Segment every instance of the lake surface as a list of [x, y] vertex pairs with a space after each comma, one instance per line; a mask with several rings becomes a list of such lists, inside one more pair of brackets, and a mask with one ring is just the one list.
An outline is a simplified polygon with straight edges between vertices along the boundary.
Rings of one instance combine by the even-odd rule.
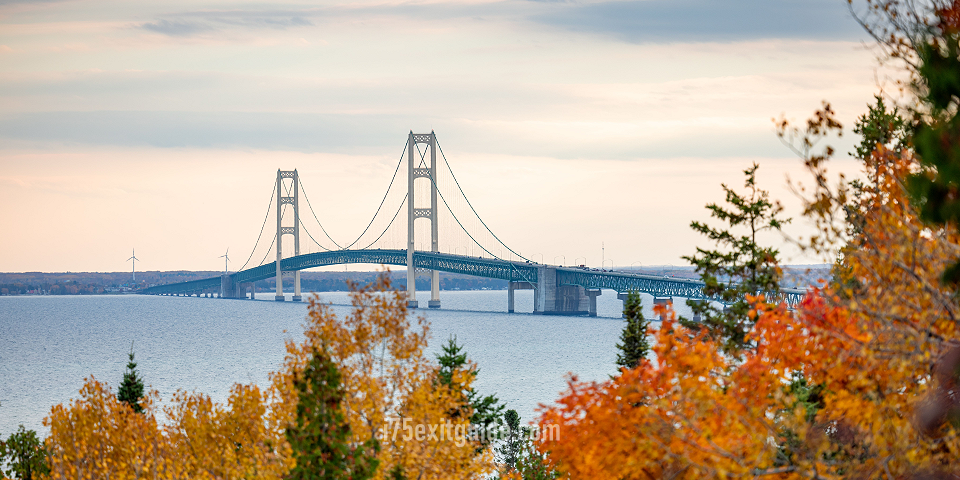
[[[268, 374], [278, 368], [283, 358], [285, 339], [300, 341], [307, 308], [304, 303], [273, 302], [273, 293], [263, 293], [257, 301], [155, 296], [0, 296], [0, 435], [5, 438], [21, 424], [46, 436], [41, 423], [53, 405], [76, 398], [84, 378], [91, 375], [118, 388], [133, 340], [140, 375], [166, 402], [178, 388], [208, 393], [216, 402], [225, 400], [233, 383], [253, 383], [266, 387]], [[614, 291], [605, 291], [598, 299], [598, 318], [549, 316], [505, 312], [507, 291], [441, 291], [442, 310], [417, 310], [431, 322], [430, 357], [434, 355], [449, 336], [455, 335], [481, 369], [474, 387], [483, 394], [495, 394], [510, 408], [517, 410], [525, 423], [533, 418], [538, 403], [551, 403], [565, 388], [568, 371], [585, 380], [604, 380], [615, 371], [616, 345], [622, 328], [621, 305]], [[333, 303], [335, 312], [342, 317], [350, 310], [346, 292], [320, 293], [321, 301]], [[516, 291], [517, 312], [532, 312], [532, 291]], [[421, 292], [418, 296], [425, 304], [430, 292]], [[652, 304], [650, 297], [644, 297], [645, 308]]]

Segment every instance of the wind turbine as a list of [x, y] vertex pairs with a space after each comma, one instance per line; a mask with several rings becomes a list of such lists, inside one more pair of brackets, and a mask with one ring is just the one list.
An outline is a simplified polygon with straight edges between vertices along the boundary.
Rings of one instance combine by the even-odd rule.
[[135, 247], [133, 250], [133, 255], [126, 261], [133, 261], [133, 266], [132, 270], [133, 278], [133, 282], [136, 283], [135, 270], [135, 262], [139, 260], [135, 255]]
[[228, 258], [229, 247], [226, 251], [225, 255], [218, 257], [219, 258], [225, 258], [225, 274], [228, 274], [228, 268], [229, 256]]
[[[224, 255], [223, 255], [217, 258], [224, 258], [225, 260], [225, 268], [224, 275], [228, 275], [228, 267], [229, 257], [228, 255], [229, 251], [229, 247], [228, 247]], [[219, 298], [224, 298], [224, 291], [223, 282], [221, 282], [221, 287], [220, 291]]]

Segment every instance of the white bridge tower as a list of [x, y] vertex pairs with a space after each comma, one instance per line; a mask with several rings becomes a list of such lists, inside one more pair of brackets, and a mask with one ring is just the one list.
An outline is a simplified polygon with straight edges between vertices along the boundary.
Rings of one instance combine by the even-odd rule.
[[[299, 183], [297, 170], [289, 171], [282, 171], [278, 169], [276, 182], [277, 214], [276, 247], [276, 301], [284, 301], [281, 261], [283, 257], [282, 252], [282, 238], [284, 234], [294, 235], [294, 255], [300, 255], [299, 240], [299, 220], [298, 191]], [[294, 274], [294, 290], [293, 301], [301, 301], [300, 271], [296, 270]], [[283, 206], [292, 204], [293, 216], [292, 226], [283, 226]], [[292, 180], [292, 184], [288, 189], [285, 185], [285, 180]], [[288, 192], [293, 194], [289, 196], [284, 194]]]
[[[408, 208], [407, 282], [407, 296], [409, 308], [418, 308], [416, 297], [416, 269], [414, 265], [415, 237], [415, 224], [417, 219], [429, 219], [431, 226], [431, 252], [439, 252], [437, 205], [438, 198], [437, 183], [437, 144], [434, 131], [428, 134], [414, 134], [411, 130], [409, 134], [408, 147], [408, 192], [407, 196]], [[414, 192], [415, 182], [419, 178], [425, 178], [430, 186], [430, 203], [429, 207], [420, 208], [416, 205]], [[428, 304], [429, 308], [440, 308], [439, 287], [439, 271], [431, 270], [431, 298]], [[427, 144], [428, 152], [422, 157], [418, 154], [417, 144]]]

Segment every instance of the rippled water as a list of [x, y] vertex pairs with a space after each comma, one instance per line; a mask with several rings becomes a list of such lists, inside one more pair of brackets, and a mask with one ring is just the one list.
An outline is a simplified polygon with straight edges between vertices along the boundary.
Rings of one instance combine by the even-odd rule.
[[[274, 302], [272, 292], [257, 301], [225, 300], [190, 297], [121, 296], [0, 297], [0, 435], [6, 437], [20, 424], [46, 434], [41, 422], [53, 405], [76, 398], [84, 377], [92, 375], [116, 388], [123, 374], [130, 345], [134, 340], [138, 370], [147, 383], [166, 400], [179, 388], [203, 392], [222, 402], [235, 382], [266, 385], [268, 373], [277, 369], [284, 355], [284, 339], [300, 340], [307, 307], [302, 303]], [[606, 291], [598, 299], [599, 318], [506, 314], [506, 291], [443, 291], [441, 310], [419, 310], [431, 321], [431, 357], [448, 336], [455, 335], [481, 369], [475, 387], [484, 394], [495, 393], [526, 420], [532, 420], [537, 404], [552, 402], [565, 387], [565, 376], [569, 371], [586, 380], [602, 380], [615, 371], [615, 348], [622, 326], [621, 305], [614, 292]], [[321, 293], [321, 300], [332, 303], [339, 316], [349, 311], [347, 293]], [[517, 312], [532, 312], [532, 291], [517, 291]], [[417, 298], [429, 299], [429, 292], [422, 292]]]

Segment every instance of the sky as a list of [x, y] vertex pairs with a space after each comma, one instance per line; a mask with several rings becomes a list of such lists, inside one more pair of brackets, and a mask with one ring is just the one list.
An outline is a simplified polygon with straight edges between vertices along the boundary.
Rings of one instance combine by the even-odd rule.
[[709, 220], [704, 204], [723, 201], [722, 184], [742, 188], [744, 169], [758, 162], [760, 182], [794, 219], [785, 233], [764, 239], [781, 248], [786, 263], [820, 262], [798, 252], [791, 239], [810, 233], [810, 225], [799, 217], [801, 202], [787, 181], [810, 183], [799, 158], [775, 136], [773, 117], [803, 121], [824, 101], [831, 102], [847, 130], [843, 138], [831, 140], [841, 153], [832, 171], [857, 175], [857, 166], [845, 155], [853, 146], [852, 125], [888, 78], [844, 0], [448, 0], [313, 2], [45, 0], [0, 2], [0, 271], [124, 271], [135, 247], [139, 270], [218, 270], [228, 247], [233, 259], [246, 260], [257, 241], [277, 171], [297, 169], [319, 221], [338, 243], [357, 237], [377, 209], [410, 132], [435, 132], [464, 192], [489, 228], [512, 249], [537, 261], [598, 266], [685, 265], [681, 257], [709, 244], [689, 228], [691, 220]]

